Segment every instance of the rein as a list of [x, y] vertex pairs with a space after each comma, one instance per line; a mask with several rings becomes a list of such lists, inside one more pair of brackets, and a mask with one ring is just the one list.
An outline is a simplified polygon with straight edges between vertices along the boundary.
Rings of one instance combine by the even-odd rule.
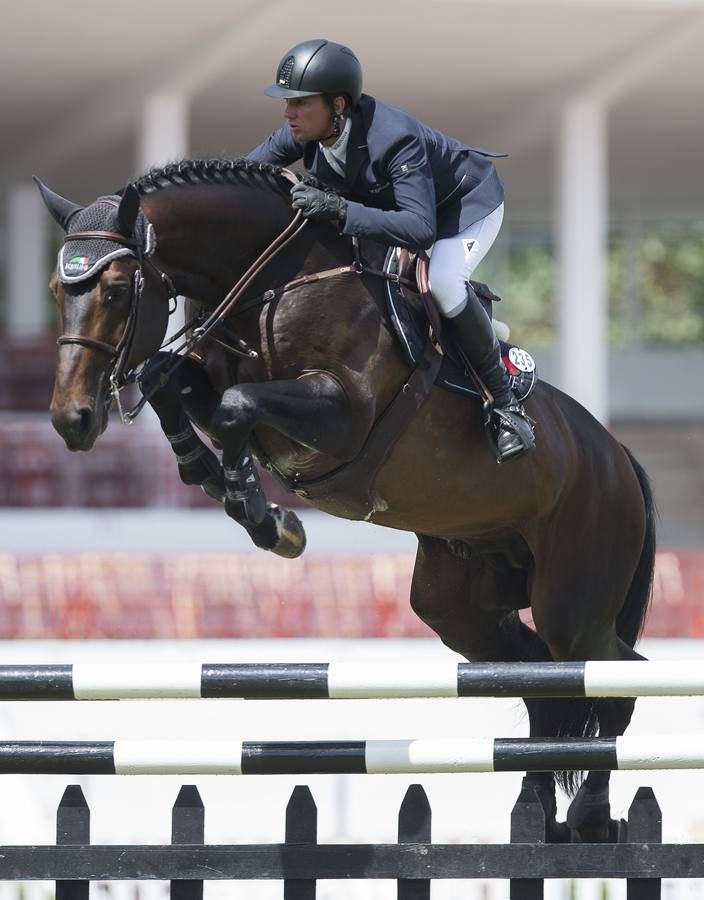
[[[116, 345], [85, 336], [69, 334], [57, 338], [57, 345], [75, 344], [104, 353], [112, 359], [108, 379], [110, 389], [106, 403], [115, 402], [122, 424], [131, 424], [149, 399], [163, 386], [196, 346], [207, 337], [230, 352], [254, 359], [258, 358], [258, 353], [235, 335], [230, 335], [237, 346], [232, 346], [220, 340], [212, 334], [214, 327], [222, 325], [228, 315], [236, 315], [266, 303], [287, 292], [311, 283], [346, 274], [366, 274], [414, 287], [411, 281], [398, 275], [367, 267], [363, 262], [357, 237], [352, 237], [354, 260], [351, 264], [301, 276], [287, 283], [242, 303], [237, 303], [253, 281], [277, 255], [299, 235], [308, 223], [302, 216], [302, 211], [298, 209], [293, 219], [248, 268], [214, 310], [204, 318], [202, 312], [196, 315], [174, 335], [162, 344], [157, 352], [176, 341], [191, 329], [191, 335], [170, 354], [171, 365], [160, 373], [157, 383], [145, 393], [131, 410], [124, 411], [119, 396], [122, 389], [139, 378], [135, 369], [126, 372], [127, 363], [135, 335], [139, 304], [144, 288], [142, 267], [145, 262], [159, 275], [169, 300], [176, 300], [176, 292], [170, 278], [145, 257], [140, 242], [116, 232], [106, 231], [85, 231], [66, 234], [64, 242], [95, 239], [111, 241], [134, 250], [138, 263], [131, 289], [130, 308], [122, 336]], [[283, 168], [281, 173], [294, 184], [299, 182], [298, 176]]]
[[278, 287], [266, 291], [262, 294], [240, 303], [232, 314], [236, 315], [272, 301], [278, 296], [302, 286], [327, 279], [327, 278], [350, 274], [359, 275], [367, 274], [387, 280], [397, 284], [402, 284], [412, 289], [416, 287], [415, 283], [410, 279], [398, 275], [398, 274], [368, 267], [362, 260], [358, 237], [352, 236], [354, 259], [353, 263], [346, 266], [341, 266], [301, 276]]

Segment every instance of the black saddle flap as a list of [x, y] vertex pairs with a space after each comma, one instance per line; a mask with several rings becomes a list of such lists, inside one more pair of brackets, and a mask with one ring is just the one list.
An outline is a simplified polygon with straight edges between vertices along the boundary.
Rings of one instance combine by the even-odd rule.
[[[427, 341], [430, 325], [419, 295], [403, 289], [402, 284], [386, 279], [385, 286], [388, 312], [404, 356], [411, 368], [415, 369], [422, 356]], [[501, 353], [511, 381], [511, 387], [520, 399], [528, 397], [537, 383], [537, 371], [532, 357], [524, 349], [500, 340]], [[445, 355], [435, 383], [439, 387], [459, 393], [480, 396], [471, 376], [457, 363]], [[501, 300], [486, 284], [473, 280], [469, 282], [481, 300], [488, 315], [492, 317], [492, 304]], [[390, 248], [384, 264], [384, 271], [398, 276], [398, 248]], [[408, 268], [403, 275], [408, 278]]]

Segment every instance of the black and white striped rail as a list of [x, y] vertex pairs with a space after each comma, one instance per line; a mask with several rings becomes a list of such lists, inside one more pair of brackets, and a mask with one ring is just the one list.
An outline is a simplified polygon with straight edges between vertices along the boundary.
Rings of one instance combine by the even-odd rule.
[[704, 661], [599, 661], [559, 663], [376, 663], [221, 664], [183, 663], [36, 665], [0, 666], [0, 700], [82, 700], [192, 698], [297, 699], [339, 699], [437, 697], [620, 697], [704, 695]]
[[234, 775], [321, 774], [463, 773], [574, 770], [689, 769], [704, 768], [704, 735], [684, 735], [669, 737], [633, 737], [578, 739], [493, 738], [284, 742], [188, 741], [11, 742], [0, 743], [0, 773], [32, 774], [230, 774]]

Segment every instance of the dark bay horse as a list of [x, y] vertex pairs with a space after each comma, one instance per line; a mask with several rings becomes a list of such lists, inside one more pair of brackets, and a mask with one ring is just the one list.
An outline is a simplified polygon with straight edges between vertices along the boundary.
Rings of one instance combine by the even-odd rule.
[[[193, 424], [223, 448], [222, 467], [232, 467], [252, 445], [261, 461], [318, 507], [331, 513], [417, 533], [419, 543], [411, 593], [412, 608], [448, 646], [472, 661], [639, 660], [633, 648], [643, 624], [651, 588], [655, 548], [653, 504], [646, 475], [632, 456], [579, 404], [547, 383], [540, 383], [526, 406], [537, 425], [537, 450], [506, 466], [497, 466], [484, 439], [481, 403], [434, 388], [383, 459], [371, 485], [353, 468], [354, 478], [326, 478], [367, 454], [369, 435], [410, 375], [385, 313], [383, 280], [362, 273], [304, 282], [285, 292], [264, 293], [304, 275], [350, 264], [351, 242], [328, 225], [310, 224], [258, 275], [217, 334], [232, 345], [234, 332], [257, 356], [233, 355], [209, 337], [166, 380], [158, 350], [166, 329], [169, 292], [190, 297], [194, 309], [213, 310], [256, 257], [291, 223], [290, 183], [278, 168], [241, 161], [185, 162], [148, 173], [113, 202], [97, 201], [85, 210], [43, 188], [45, 201], [70, 238], [87, 229], [113, 233], [111, 249], [129, 248], [80, 281], [53, 274], [52, 283], [64, 325], [52, 404], [53, 423], [71, 450], [89, 450], [107, 423], [109, 382], [132, 309], [126, 369], [153, 357], [142, 382], [177, 455], [182, 478], [221, 498], [223, 479], [219, 460], [197, 437]], [[526, 699], [531, 736], [612, 736], [624, 733], [633, 712], [633, 699]], [[584, 840], [606, 840], [615, 833], [608, 800], [609, 772], [591, 772], [580, 786], [564, 824], [556, 821], [553, 773], [528, 774], [547, 811], [549, 839], [568, 840], [571, 828]], [[257, 524], [242, 518], [240, 506], [225, 499], [225, 511], [241, 520], [259, 545], [275, 549], [287, 528], [284, 555], [297, 555], [304, 543], [294, 520], [266, 513]], [[141, 259], [139, 218], [146, 216], [157, 238], [149, 260]], [[369, 243], [363, 249], [369, 265], [379, 269], [385, 248]], [[517, 610], [531, 607], [535, 631], [521, 622]], [[573, 792], [579, 782], [562, 772], [561, 784]], [[137, 311], [134, 285], [143, 278]]]

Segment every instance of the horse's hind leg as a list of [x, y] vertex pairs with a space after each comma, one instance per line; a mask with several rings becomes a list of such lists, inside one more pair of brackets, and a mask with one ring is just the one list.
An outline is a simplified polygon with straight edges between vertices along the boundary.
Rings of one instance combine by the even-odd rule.
[[[552, 657], [557, 661], [610, 660], [633, 660], [641, 658], [632, 647], [647, 604], [649, 583], [633, 575], [643, 568], [643, 533], [636, 520], [626, 527], [625, 510], [604, 507], [615, 501], [608, 494], [598, 509], [594, 503], [590, 519], [589, 504], [580, 503], [576, 515], [574, 509], [569, 528], [565, 523], [554, 526], [538, 556], [531, 592], [531, 602], [536, 630], [549, 647]], [[598, 728], [600, 737], [617, 737], [624, 733], [631, 719], [635, 700], [621, 698], [590, 700], [578, 699], [558, 701], [554, 707], [543, 707], [539, 733], [561, 736], [593, 736]], [[568, 811], [567, 822], [581, 840], [590, 842], [614, 839], [619, 825], [611, 820], [608, 790], [610, 772], [591, 771], [580, 787]], [[576, 776], [563, 772], [559, 780], [569, 791], [576, 787]], [[610, 530], [603, 527], [600, 519], [623, 525]], [[564, 539], [564, 533], [571, 535], [568, 543]], [[625, 506], [625, 497], [616, 499]]]
[[[510, 607], [527, 605], [526, 572], [510, 567], [500, 554], [483, 556], [476, 554], [460, 559], [444, 540], [420, 535], [411, 591], [411, 605], [418, 616], [435, 631], [446, 645], [469, 660], [489, 662], [516, 661], [544, 662], [551, 660], [547, 646], [533, 631], [520, 621], [518, 613]], [[569, 828], [556, 820], [555, 779], [552, 772], [527, 774], [523, 784], [536, 790], [545, 810], [546, 820], [546, 837], [549, 842], [563, 842], [569, 840]], [[525, 700], [530, 722], [531, 735], [535, 734], [541, 705], [554, 701]]]

